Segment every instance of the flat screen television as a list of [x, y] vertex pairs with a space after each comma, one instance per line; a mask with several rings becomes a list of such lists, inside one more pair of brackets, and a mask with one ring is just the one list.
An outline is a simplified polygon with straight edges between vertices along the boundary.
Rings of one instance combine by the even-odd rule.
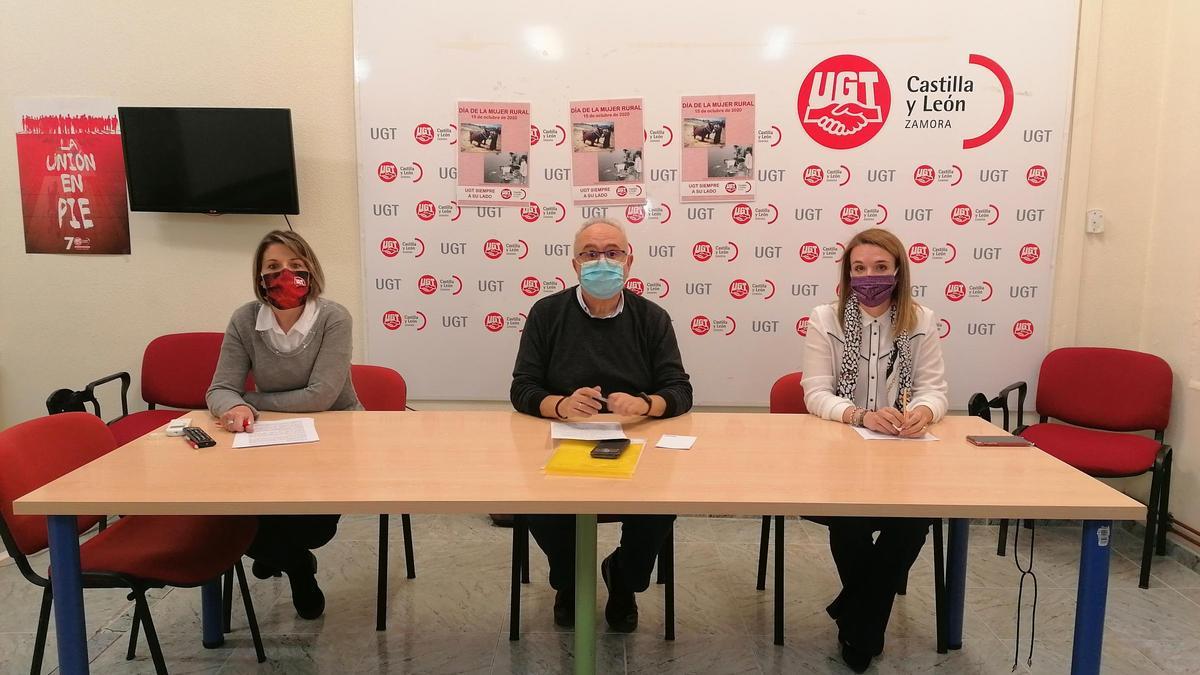
[[264, 214], [299, 214], [290, 109], [259, 108], [210, 108], [118, 107], [130, 205], [132, 211]]

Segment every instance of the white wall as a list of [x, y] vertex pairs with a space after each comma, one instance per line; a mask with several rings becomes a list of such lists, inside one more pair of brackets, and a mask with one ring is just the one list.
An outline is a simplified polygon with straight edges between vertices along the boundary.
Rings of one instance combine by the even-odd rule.
[[[1175, 403], [1169, 436], [1177, 451], [1174, 510], [1183, 521], [1200, 525], [1200, 276], [1196, 256], [1200, 246], [1192, 197], [1196, 192], [1200, 135], [1196, 128], [1200, 86], [1189, 54], [1200, 41], [1200, 4], [1182, 0], [1138, 3], [1127, 0], [1084, 0], [1067, 201], [1057, 263], [1053, 343], [1115, 346], [1153, 351], [1168, 359], [1176, 373]], [[0, 110], [10, 112], [15, 96], [107, 96], [129, 105], [281, 106], [293, 108], [302, 214], [292, 222], [316, 246], [329, 277], [329, 294], [361, 318], [360, 264], [355, 181], [353, 45], [350, 2], [235, 2], [224, 0], [188, 5], [143, 2], [39, 3], [0, 0]], [[43, 413], [42, 400], [49, 391], [120, 369], [138, 373], [142, 348], [155, 335], [182, 330], [222, 330], [232, 309], [251, 296], [245, 271], [254, 243], [267, 230], [283, 224], [269, 217], [132, 214], [132, 255], [108, 257], [28, 256], [24, 255], [14, 142], [4, 133], [0, 147], [0, 428]], [[1099, 236], [1083, 234], [1083, 212], [1090, 207], [1105, 209], [1109, 231]]]

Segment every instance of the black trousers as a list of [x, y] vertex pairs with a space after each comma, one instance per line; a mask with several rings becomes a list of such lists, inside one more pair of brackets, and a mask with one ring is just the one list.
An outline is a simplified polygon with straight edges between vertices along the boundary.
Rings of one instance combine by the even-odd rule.
[[[827, 610], [838, 623], [839, 637], [861, 651], [876, 655], [883, 651], [884, 636], [899, 583], [909, 571], [924, 544], [930, 521], [926, 519], [894, 518], [839, 517], [819, 519], [829, 528], [830, 546], [843, 589]], [[873, 532], [880, 532], [873, 542]]]
[[328, 543], [336, 533], [340, 515], [270, 515], [259, 517], [258, 531], [247, 552], [247, 556], [289, 573], [294, 571], [305, 572], [310, 570], [309, 552]]
[[[616, 550], [610, 573], [611, 590], [618, 592], [642, 592], [648, 588], [657, 555], [670, 533], [675, 515], [625, 515], [617, 517], [623, 525], [620, 544]], [[552, 588], [561, 591], [573, 591], [575, 571], [575, 543], [576, 517], [572, 515], [528, 515], [527, 519], [531, 533], [548, 558], [550, 570], [549, 578]]]

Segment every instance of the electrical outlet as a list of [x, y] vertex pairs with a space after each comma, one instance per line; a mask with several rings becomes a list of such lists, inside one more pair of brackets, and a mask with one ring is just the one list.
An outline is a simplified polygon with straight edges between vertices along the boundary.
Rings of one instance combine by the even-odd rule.
[[1103, 211], [1099, 209], [1087, 210], [1085, 228], [1087, 233], [1096, 234], [1105, 232], [1105, 221]]

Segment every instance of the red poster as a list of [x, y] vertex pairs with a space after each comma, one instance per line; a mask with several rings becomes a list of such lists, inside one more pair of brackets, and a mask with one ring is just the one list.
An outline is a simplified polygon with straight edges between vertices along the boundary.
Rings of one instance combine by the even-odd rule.
[[16, 138], [26, 249], [27, 253], [104, 254], [130, 254], [130, 244], [126, 190], [121, 139], [114, 105], [93, 100], [28, 100], [18, 105]]

